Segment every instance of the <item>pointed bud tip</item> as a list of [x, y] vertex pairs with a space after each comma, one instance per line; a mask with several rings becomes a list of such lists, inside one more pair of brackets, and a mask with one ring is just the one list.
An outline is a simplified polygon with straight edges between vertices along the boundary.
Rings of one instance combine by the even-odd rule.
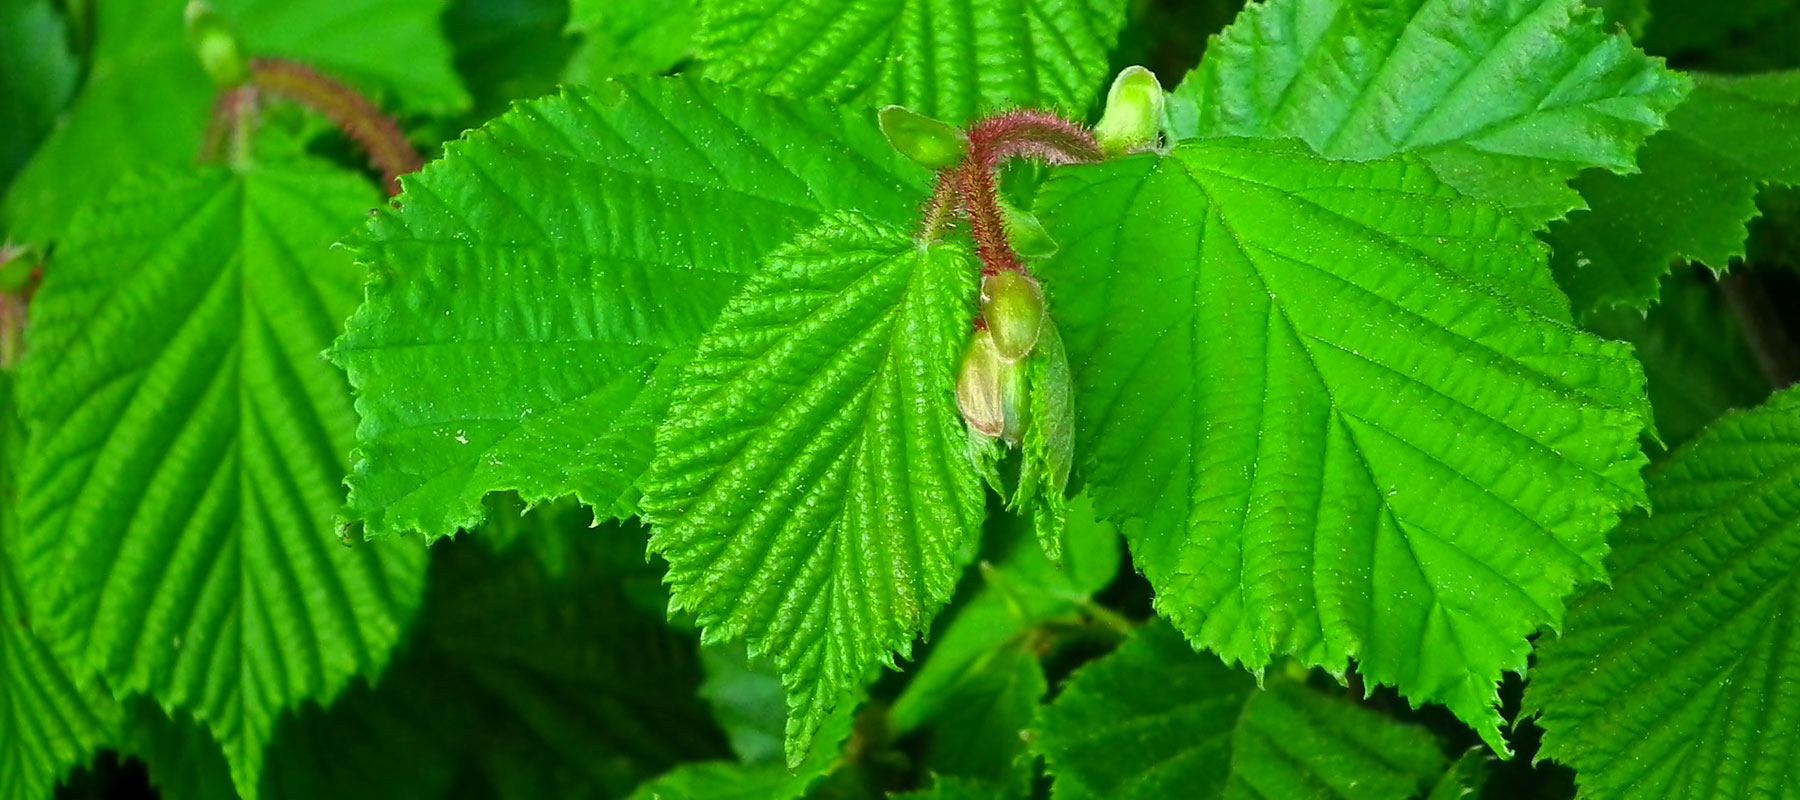
[[1121, 71], [1110, 88], [1106, 107], [1102, 118], [1093, 131], [1107, 155], [1116, 155], [1142, 149], [1155, 143], [1160, 131], [1164, 111], [1165, 95], [1159, 81], [1153, 73], [1141, 66], [1131, 66]]
[[969, 141], [964, 133], [948, 124], [897, 105], [890, 105], [881, 109], [878, 116], [879, 126], [891, 145], [899, 152], [921, 165], [934, 170], [957, 166], [968, 153]]

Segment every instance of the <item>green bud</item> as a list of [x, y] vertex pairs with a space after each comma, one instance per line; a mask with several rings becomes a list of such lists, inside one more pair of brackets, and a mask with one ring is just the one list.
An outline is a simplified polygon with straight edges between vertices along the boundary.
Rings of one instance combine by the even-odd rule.
[[984, 277], [981, 293], [981, 314], [993, 336], [998, 355], [1003, 361], [1014, 362], [1029, 354], [1039, 338], [1045, 314], [1042, 292], [1035, 280], [1019, 272], [1004, 270]]
[[226, 21], [205, 0], [193, 0], [187, 6], [185, 14], [187, 39], [209, 77], [219, 86], [238, 86], [248, 81], [249, 71], [237, 36]]
[[973, 333], [964, 356], [956, 387], [956, 399], [966, 421], [973, 431], [990, 438], [1001, 438], [1014, 445], [1020, 441], [1025, 426], [1029, 400], [1026, 371], [1021, 363], [1006, 361], [1000, 358], [990, 331], [983, 329]]
[[1009, 241], [1015, 253], [1023, 257], [1032, 258], [1046, 258], [1057, 252], [1058, 246], [1039, 221], [1032, 213], [1016, 207], [1002, 200], [1000, 204]]
[[1111, 86], [1104, 115], [1093, 131], [1105, 154], [1111, 156], [1141, 150], [1156, 143], [1164, 112], [1165, 94], [1155, 75], [1141, 66], [1131, 66], [1120, 72]]
[[879, 111], [879, 125], [891, 145], [898, 151], [917, 163], [931, 169], [941, 169], [955, 166], [962, 162], [968, 151], [970, 144], [966, 135], [955, 127], [896, 105], [889, 105]]

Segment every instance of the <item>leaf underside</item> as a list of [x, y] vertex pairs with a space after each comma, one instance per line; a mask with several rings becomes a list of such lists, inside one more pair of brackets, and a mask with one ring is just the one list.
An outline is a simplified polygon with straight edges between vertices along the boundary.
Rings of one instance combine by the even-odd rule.
[[1326, 156], [1361, 160], [1408, 152], [1417, 154], [1446, 182], [1464, 193], [1502, 203], [1536, 227], [1581, 206], [1581, 198], [1564, 183], [1585, 167], [1625, 172], [1633, 168], [1633, 154], [1686, 92], [1686, 80], [1637, 50], [1622, 33], [1609, 33], [1600, 13], [1582, 0], [1411, 0], [1380, 4], [1343, 0], [1273, 0], [1248, 6], [1232, 26], [1213, 39], [1200, 66], [1171, 95], [1171, 126], [1177, 138], [1200, 136], [1296, 137]]
[[1462, 197], [1410, 157], [1362, 163], [1325, 161], [1294, 142], [1206, 140], [1177, 147], [1168, 157], [1145, 156], [1061, 171], [1040, 195], [1038, 212], [1063, 249], [1043, 265], [1076, 372], [1079, 450], [1097, 507], [1105, 518], [1134, 520], [1125, 529], [1136, 559], [1157, 592], [1157, 608], [1194, 642], [1257, 671], [1284, 652], [1340, 675], [1352, 658], [1367, 679], [1396, 686], [1413, 702], [1442, 702], [1503, 753], [1494, 685], [1503, 670], [1524, 671], [1530, 633], [1560, 623], [1563, 598], [1576, 583], [1601, 579], [1605, 532], [1622, 510], [1644, 502], [1637, 437], [1649, 417], [1641, 374], [1629, 348], [1576, 330], [1545, 266], [1543, 247], [1500, 207]]
[[383, 210], [353, 247], [372, 273], [367, 295], [332, 354], [357, 388], [361, 416], [348, 511], [372, 533], [419, 531], [436, 538], [480, 523], [486, 493], [514, 489], [532, 500], [575, 493], [602, 518], [635, 513], [638, 479], [650, 460], [654, 429], [678, 365], [761, 257], [827, 209], [855, 204], [875, 218], [896, 222], [914, 217], [928, 174], [892, 152], [870, 114], [762, 96], [698, 81], [642, 79], [577, 90], [521, 105], [447, 149], [447, 156], [406, 179], [398, 210]]
[[1042, 107], [1084, 117], [1107, 83], [1109, 58], [1125, 21], [1127, 3], [1122, 0], [1082, 0], [1045, 4], [1022, 0], [711, 0], [705, 4], [698, 54], [707, 77], [780, 95], [879, 105], [895, 104], [957, 124], [985, 111], [1014, 106]]
[[333, 536], [354, 419], [348, 385], [319, 355], [354, 303], [359, 273], [330, 243], [378, 200], [371, 186], [358, 176], [310, 164], [233, 173], [218, 167], [126, 179], [78, 221], [33, 305], [32, 346], [21, 368], [21, 406], [33, 444], [22, 468], [20, 570], [37, 629], [79, 674], [101, 674], [117, 697], [142, 693], [202, 720], [223, 744], [240, 790], [254, 796], [263, 753], [278, 714], [307, 700], [328, 701], [354, 675], [378, 672], [420, 602], [425, 556], [415, 542], [345, 548]]
[[826, 713], [869, 678], [873, 667], [910, 652], [911, 643], [948, 599], [975, 543], [984, 512], [984, 491], [967, 452], [966, 433], [952, 394], [953, 377], [972, 319], [978, 269], [960, 245], [920, 246], [906, 230], [841, 211], [769, 256], [761, 271], [727, 307], [685, 370], [667, 418], [658, 431], [656, 460], [646, 481], [645, 516], [656, 525], [649, 549], [668, 560], [672, 609], [694, 611], [708, 642], [744, 637], [753, 655], [775, 665], [788, 692], [787, 757], [796, 764]]
[[1574, 767], [1585, 796], [1667, 798], [1790, 797], [1800, 793], [1800, 565], [1800, 390], [1790, 389], [1753, 410], [1727, 415], [1650, 472], [1649, 482], [1654, 515], [1633, 517], [1612, 534], [1611, 587], [1590, 590], [1571, 605], [1565, 635], [1542, 644], [1521, 713], [1538, 715], [1545, 732], [1541, 754]]

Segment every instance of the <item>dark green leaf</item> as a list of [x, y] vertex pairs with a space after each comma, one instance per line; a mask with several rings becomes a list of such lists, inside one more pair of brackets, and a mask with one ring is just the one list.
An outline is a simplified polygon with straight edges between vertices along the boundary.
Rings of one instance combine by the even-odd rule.
[[64, 19], [50, 0], [8, 0], [0, 5], [0, 120], [6, 121], [0, 125], [0, 193], [5, 188], [46, 134], [75, 89], [80, 67], [70, 49]]
[[1800, 796], [1800, 721], [1800, 551], [1800, 389], [1788, 389], [1757, 409], [1729, 414], [1650, 472], [1649, 483], [1654, 515], [1633, 517], [1612, 534], [1611, 587], [1593, 589], [1572, 604], [1564, 636], [1543, 643], [1525, 697], [1523, 714], [1536, 714], [1545, 732], [1540, 755], [1574, 766], [1584, 797], [1702, 798]]
[[1224, 666], [1212, 655], [1195, 653], [1179, 634], [1163, 624], [1144, 627], [1115, 653], [1080, 669], [1038, 720], [1033, 747], [1047, 759], [1056, 800], [1084, 798], [1262, 798], [1350, 800], [1415, 797], [1429, 788], [1447, 762], [1428, 733], [1345, 701], [1327, 697], [1287, 678], [1270, 678], [1265, 692], [1249, 676]]
[[1673, 262], [1688, 259], [1722, 272], [1744, 256], [1748, 222], [1759, 215], [1755, 197], [1766, 184], [1800, 185], [1800, 71], [1741, 77], [1696, 75], [1696, 89], [1669, 116], [1669, 129], [1651, 138], [1638, 158], [1642, 173], [1622, 176], [1603, 172], [1586, 173], [1573, 184], [1591, 206], [1550, 227], [1548, 238], [1554, 246], [1553, 267], [1579, 314], [1614, 305], [1644, 310], [1656, 301], [1658, 282]]
[[1713, 280], [1694, 268], [1683, 268], [1664, 278], [1660, 304], [1645, 312], [1618, 308], [1597, 312], [1585, 322], [1588, 328], [1601, 335], [1630, 342], [1642, 362], [1655, 415], [1657, 435], [1665, 446], [1671, 448], [1685, 442], [1729, 409], [1751, 407], [1766, 399], [1771, 389], [1758, 368], [1741, 326]]

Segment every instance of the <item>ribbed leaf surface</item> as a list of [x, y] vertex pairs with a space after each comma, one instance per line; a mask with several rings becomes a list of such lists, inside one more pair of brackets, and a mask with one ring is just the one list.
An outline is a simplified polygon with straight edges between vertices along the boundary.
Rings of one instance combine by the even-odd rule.
[[1184, 144], [1167, 157], [1145, 156], [1063, 171], [1040, 195], [1039, 215], [1063, 249], [1042, 266], [1076, 371], [1078, 432], [1091, 492], [1103, 517], [1143, 519], [1126, 529], [1137, 562], [1157, 591], [1157, 608], [1194, 642], [1257, 670], [1284, 652], [1340, 675], [1353, 657], [1366, 678], [1395, 686], [1414, 702], [1443, 702], [1502, 751], [1494, 684], [1503, 670], [1524, 670], [1529, 634], [1561, 620], [1562, 599], [1576, 583], [1603, 578], [1604, 535], [1621, 510], [1644, 502], [1636, 437], [1648, 419], [1641, 373], [1628, 348], [1575, 330], [1544, 264], [1544, 249], [1503, 208], [1458, 196], [1415, 159], [1328, 162], [1295, 143], [1221, 139]]
[[1740, 77], [1697, 75], [1695, 90], [1668, 116], [1669, 129], [1649, 139], [1638, 158], [1642, 173], [1624, 176], [1598, 172], [1584, 175], [1574, 184], [1590, 207], [1549, 228], [1549, 238], [1555, 248], [1554, 268], [1579, 313], [1614, 305], [1643, 310], [1658, 299], [1658, 282], [1675, 260], [1696, 261], [1722, 272], [1744, 256], [1748, 222], [1759, 215], [1755, 197], [1766, 184], [1800, 185], [1800, 70]]
[[350, 513], [378, 533], [419, 530], [434, 538], [480, 522], [484, 493], [511, 489], [533, 499], [576, 493], [602, 517], [634, 513], [637, 479], [650, 460], [654, 425], [666, 403], [670, 374], [760, 258], [826, 209], [855, 205], [879, 219], [899, 221], [915, 217], [928, 174], [891, 150], [869, 113], [769, 98], [701, 82], [647, 78], [525, 103], [449, 148], [446, 157], [406, 180], [399, 210], [383, 210], [354, 247], [373, 272], [366, 298], [332, 355], [358, 389], [359, 445], [351, 486]]
[[12, 374], [0, 371], [0, 797], [32, 799], [50, 797], [57, 782], [71, 766], [87, 758], [117, 731], [121, 711], [97, 680], [74, 681], [48, 648], [30, 629], [30, 615], [20, 595], [11, 558], [17, 539], [17, 499], [15, 466], [23, 443], [13, 398]]
[[658, 454], [646, 483], [645, 514], [657, 526], [649, 548], [668, 560], [673, 609], [694, 611], [708, 641], [744, 637], [752, 655], [774, 663], [788, 691], [787, 755], [790, 766], [801, 758], [824, 716], [896, 651], [904, 653], [950, 595], [972, 551], [984, 512], [984, 491], [968, 453], [967, 434], [953, 397], [954, 372], [970, 330], [978, 269], [965, 251], [953, 245], [920, 246], [906, 230], [841, 211], [767, 257], [762, 270], [727, 307], [685, 371], [657, 440]]
[[1586, 797], [1737, 798], [1800, 796], [1800, 433], [1800, 389], [1789, 389], [1757, 409], [1728, 415], [1653, 470], [1649, 479], [1654, 515], [1634, 517], [1612, 534], [1612, 587], [1592, 590], [1572, 604], [1565, 635], [1542, 645], [1525, 699], [1525, 713], [1537, 713], [1545, 732], [1541, 754], [1575, 767]]
[[21, 373], [21, 407], [32, 438], [21, 481], [21, 571], [36, 626], [79, 672], [101, 674], [117, 695], [143, 693], [203, 720], [225, 747], [238, 787], [254, 795], [264, 747], [280, 713], [306, 700], [328, 700], [354, 675], [378, 671], [421, 598], [425, 557], [416, 543], [345, 547], [333, 534], [354, 419], [348, 385], [319, 355], [355, 301], [359, 272], [331, 242], [379, 200], [366, 180], [322, 166], [306, 165], [235, 173], [216, 167], [127, 179], [78, 222], [33, 304], [32, 339]]
[[1368, 159], [1411, 151], [1423, 157], [1443, 180], [1467, 194], [1499, 201], [1535, 224], [1545, 222], [1580, 206], [1580, 198], [1563, 183], [1587, 166], [1630, 172], [1638, 144], [1662, 125], [1662, 116], [1680, 100], [1687, 82], [1636, 50], [1622, 33], [1608, 33], [1601, 13], [1583, 0], [1405, 0], [1377, 3], [1360, 0], [1272, 0], [1248, 6], [1236, 22], [1210, 44], [1203, 63], [1174, 91], [1172, 117], [1177, 136], [1298, 137], [1332, 158]]
[[878, 105], [896, 104], [951, 122], [963, 122], [986, 110], [1014, 106], [1050, 107], [1084, 117], [1108, 83], [1108, 61], [1126, 17], [1125, 0], [1071, 0], [1045, 3], [1034, 0], [705, 0], [699, 54], [708, 77], [781, 95]]
[[1157, 623], [1141, 629], [1116, 652], [1077, 671], [1054, 702], [1040, 713], [1033, 746], [1046, 757], [1056, 800], [1162, 798], [1262, 798], [1352, 800], [1419, 797], [1446, 765], [1430, 733], [1343, 701], [1329, 698], [1287, 678], [1270, 679], [1267, 690], [1259, 690], [1252, 677], [1226, 667], [1209, 654], [1198, 654], [1171, 628]]

